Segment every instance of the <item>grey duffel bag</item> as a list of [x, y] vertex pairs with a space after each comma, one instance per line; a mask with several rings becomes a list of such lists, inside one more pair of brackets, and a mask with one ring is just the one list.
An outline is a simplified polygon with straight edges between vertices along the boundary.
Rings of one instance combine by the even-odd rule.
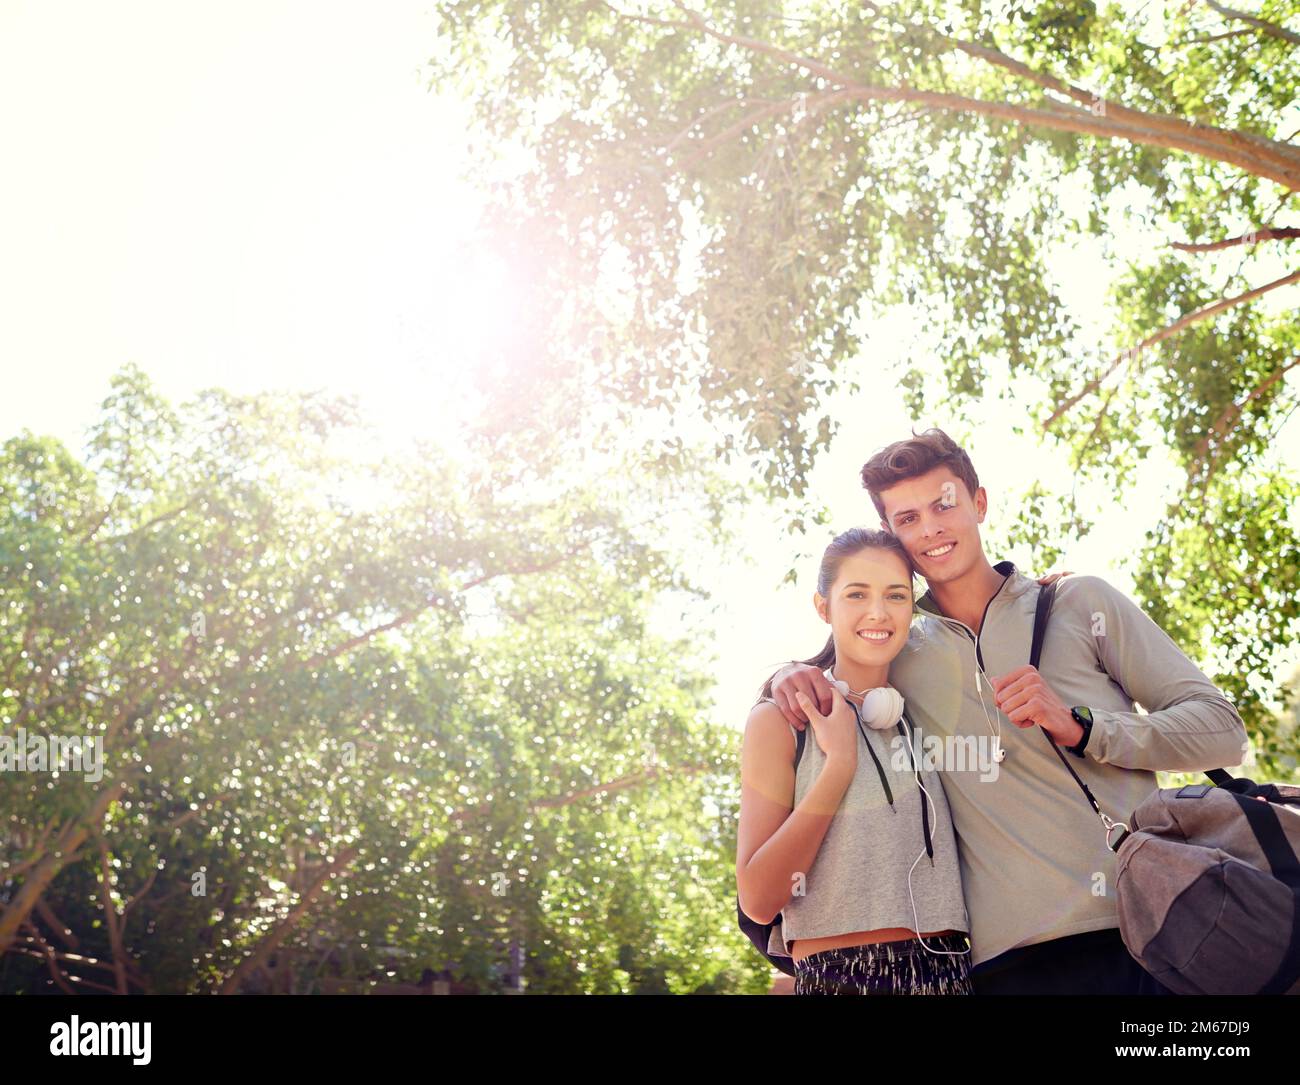
[[[1204, 773], [1216, 786], [1197, 784], [1157, 790], [1136, 807], [1126, 824], [1109, 818], [1047, 731], [1042, 731], [1105, 828], [1107, 845], [1117, 855], [1116, 888], [1119, 931], [1127, 950], [1150, 975], [1175, 994], [1300, 994], [1300, 787], [1235, 778], [1221, 768]], [[1040, 590], [1031, 645], [1030, 662], [1037, 667], [1054, 592], [1051, 584]]]
[[1206, 774], [1219, 785], [1199, 784], [1157, 790], [1135, 809], [1117, 845], [1116, 890], [1120, 935], [1132, 956], [1158, 981], [1177, 994], [1300, 994], [1300, 787], [1235, 779], [1221, 769]]

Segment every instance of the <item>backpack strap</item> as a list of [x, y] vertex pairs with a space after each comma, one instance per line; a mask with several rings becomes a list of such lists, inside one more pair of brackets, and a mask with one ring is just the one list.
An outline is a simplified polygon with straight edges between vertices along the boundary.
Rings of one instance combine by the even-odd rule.
[[1038, 668], [1044, 638], [1057, 584], [1054, 582], [1045, 586], [1041, 586], [1037, 598], [1029, 661], [1031, 666]]

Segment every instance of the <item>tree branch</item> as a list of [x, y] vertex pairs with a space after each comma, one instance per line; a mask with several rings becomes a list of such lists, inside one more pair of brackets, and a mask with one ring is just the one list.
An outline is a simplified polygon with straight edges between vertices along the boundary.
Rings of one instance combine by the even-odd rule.
[[51, 976], [58, 987], [67, 995], [76, 995], [75, 991], [69, 984], [58, 964], [55, 952], [44, 939], [34, 924], [27, 922], [25, 926], [42, 952], [46, 960]]
[[1221, 442], [1228, 429], [1249, 403], [1265, 393], [1282, 379], [1286, 373], [1300, 364], [1300, 355], [1271, 374], [1244, 397], [1240, 402], [1232, 402], [1223, 411], [1207, 433], [1197, 444], [1193, 463], [1189, 468], [1189, 474], [1195, 474], [1197, 468], [1206, 463], [1206, 456], [1213, 442], [1216, 451], [1207, 463], [1206, 483], [1217, 469], [1221, 457], [1218, 451]]
[[1079, 468], [1087, 451], [1099, 433], [1111, 406], [1113, 399], [1121, 386], [1117, 385], [1109, 391], [1098, 414], [1095, 423], [1088, 437], [1079, 449], [1075, 462], [1075, 469]]
[[104, 913], [117, 991], [120, 996], [128, 993], [127, 982], [123, 965], [124, 951], [121, 935], [121, 920], [112, 897], [111, 883], [112, 875], [107, 846], [102, 836], [97, 833], [96, 839], [100, 857], [100, 877], [101, 901]]
[[44, 826], [38, 838], [31, 847], [31, 855], [25, 860], [8, 865], [0, 869], [0, 873], [6, 881], [12, 880], [37, 864], [45, 853], [46, 842], [58, 821], [57, 813]]
[[[334, 647], [315, 654], [307, 659], [303, 666], [310, 668], [342, 654], [372, 639], [377, 635], [408, 624], [420, 615], [438, 606], [443, 601], [441, 597], [435, 597], [402, 613], [392, 620], [362, 632]], [[565, 552], [552, 560], [541, 564], [517, 569], [505, 569], [486, 574], [460, 586], [458, 590], [463, 592], [502, 575], [517, 576], [549, 571], [572, 557], [572, 553]]]
[[742, 106], [748, 102], [760, 102], [767, 105], [776, 104], [773, 100], [763, 99], [755, 97], [747, 97], [723, 102], [706, 110], [698, 116], [688, 125], [669, 140], [662, 148], [665, 153], [671, 152], [678, 144], [683, 142], [698, 128], [714, 117], [738, 106]]
[[[606, 794], [644, 785], [668, 773], [690, 775], [709, 770], [715, 766], [705, 764], [667, 766], [636, 773], [562, 795], [534, 800], [528, 805], [531, 810], [564, 807], [599, 794]], [[449, 820], [462, 820], [492, 806], [488, 801], [464, 808], [451, 815]]]
[[229, 791], [213, 797], [197, 808], [186, 811], [173, 818], [163, 827], [167, 830], [173, 830], [202, 815], [218, 803], [234, 797], [237, 792]]
[[1251, 231], [1241, 236], [1210, 243], [1171, 243], [1171, 248], [1188, 252], [1208, 252], [1220, 250], [1240, 245], [1253, 245], [1259, 241], [1290, 239], [1300, 237], [1300, 227], [1275, 227]]
[[[739, 120], [720, 132], [694, 145], [691, 153], [680, 161], [680, 168], [688, 169], [718, 146], [726, 143], [743, 132], [771, 116], [790, 111], [799, 104], [799, 97], [768, 104], [747, 114]], [[856, 95], [848, 91], [834, 91], [805, 96], [809, 116], [841, 101], [856, 100]]]
[[1062, 403], [1040, 427], [1045, 432], [1062, 416], [1088, 395], [1097, 390], [1101, 383], [1122, 365], [1136, 357], [1143, 349], [1170, 337], [1189, 326], [1229, 309], [1249, 302], [1270, 291], [1300, 280], [1300, 270], [1234, 297], [1221, 300], [1187, 315], [1143, 340], [1135, 347], [1126, 349], [1114, 359], [1104, 373], [1088, 382], [1079, 392]]
[[197, 504], [207, 496], [207, 492], [201, 492], [189, 501], [178, 507], [157, 515], [145, 523], [121, 534], [97, 540], [96, 545], [101, 546], [109, 543], [120, 542], [144, 531], [151, 527], [175, 517]]
[[358, 848], [347, 847], [343, 849], [328, 863], [322, 868], [316, 880], [302, 895], [297, 905], [277, 923], [251, 954], [245, 957], [222, 984], [218, 993], [227, 995], [237, 993], [241, 984], [252, 971], [264, 965], [272, 952], [280, 945], [311, 907], [332, 875], [346, 867], [358, 853]]
[[1293, 45], [1300, 45], [1300, 35], [1293, 32], [1279, 25], [1259, 18], [1250, 14], [1231, 9], [1212, 0], [1204, 0], [1210, 7], [1224, 17], [1246, 22], [1262, 32], [1277, 39], [1285, 41]]
[[31, 913], [54, 877], [75, 857], [79, 848], [93, 829], [101, 823], [109, 808], [126, 791], [127, 779], [125, 775], [97, 794], [89, 809], [69, 820], [59, 834], [53, 851], [45, 851], [4, 909], [0, 913], [0, 955], [7, 952], [23, 923], [27, 922]]
[[1032, 68], [1022, 62], [986, 45], [955, 39], [926, 27], [921, 28], [970, 56], [983, 60], [1037, 84], [1045, 89], [1053, 90], [1087, 106], [1090, 113], [1098, 104], [1102, 116], [1123, 118], [1138, 128], [1152, 128], [1172, 134], [1198, 138], [1203, 134], [1219, 136], [1285, 167], [1294, 167], [1297, 161], [1292, 149], [1282, 143], [1249, 133], [1196, 124], [1178, 116], [1140, 111], [1102, 98], [1084, 89]]
[[36, 904], [35, 913], [45, 921], [53, 933], [68, 949], [75, 950], [79, 948], [79, 941], [75, 934], [53, 911], [47, 902], [42, 899]]
[[[606, 0], [602, 4], [621, 18], [678, 29], [695, 29], [717, 40], [772, 57], [785, 64], [805, 70], [864, 100], [914, 101], [934, 108], [993, 116], [1028, 124], [1185, 151], [1206, 158], [1222, 161], [1290, 187], [1300, 187], [1300, 152], [1294, 147], [1254, 135], [1200, 125], [1179, 118], [1146, 113], [1106, 102], [1099, 117], [1089, 109], [1033, 108], [945, 93], [861, 84], [814, 59], [750, 37], [716, 31], [703, 17], [677, 0], [673, 3], [690, 21], [666, 20], [621, 12]], [[1091, 106], [1095, 96], [1035, 70], [989, 47], [948, 38], [926, 27], [921, 28], [948, 44]], [[1119, 122], [1106, 118], [1107, 113], [1123, 119]]]
[[1165, 47], [1178, 48], [1194, 44], [1203, 44], [1252, 33], [1250, 29], [1238, 29], [1200, 38], [1191, 38], [1176, 42], [1169, 42]]
[[[88, 956], [51, 950], [57, 960], [81, 967], [95, 968], [112, 972], [113, 964]], [[16, 942], [10, 951], [40, 958], [45, 956], [34, 948], [36, 938], [28, 937], [27, 939]], [[147, 986], [141, 978], [132, 973], [130, 980], [143, 990], [147, 990]], [[89, 982], [73, 976], [69, 972], [69, 979], [79, 982]], [[109, 993], [114, 993], [113, 988], [101, 987]]]

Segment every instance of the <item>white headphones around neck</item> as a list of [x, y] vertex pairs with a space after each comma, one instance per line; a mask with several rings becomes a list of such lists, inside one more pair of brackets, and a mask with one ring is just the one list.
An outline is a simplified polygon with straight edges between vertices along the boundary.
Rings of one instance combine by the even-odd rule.
[[904, 700], [899, 692], [891, 687], [880, 687], [865, 691], [851, 691], [847, 683], [834, 677], [829, 668], [823, 670], [823, 676], [847, 698], [850, 693], [864, 694], [864, 698], [859, 714], [866, 725], [875, 730], [886, 730], [894, 727], [903, 716]]

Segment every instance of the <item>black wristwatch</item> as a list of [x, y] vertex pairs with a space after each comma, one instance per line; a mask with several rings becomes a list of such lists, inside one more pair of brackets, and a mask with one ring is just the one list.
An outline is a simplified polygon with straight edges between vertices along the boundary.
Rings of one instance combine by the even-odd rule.
[[1075, 721], [1079, 723], [1083, 729], [1082, 736], [1076, 745], [1065, 748], [1070, 752], [1081, 758], [1084, 757], [1084, 751], [1089, 740], [1093, 724], [1093, 718], [1090, 708], [1077, 706], [1071, 709], [1071, 714]]

